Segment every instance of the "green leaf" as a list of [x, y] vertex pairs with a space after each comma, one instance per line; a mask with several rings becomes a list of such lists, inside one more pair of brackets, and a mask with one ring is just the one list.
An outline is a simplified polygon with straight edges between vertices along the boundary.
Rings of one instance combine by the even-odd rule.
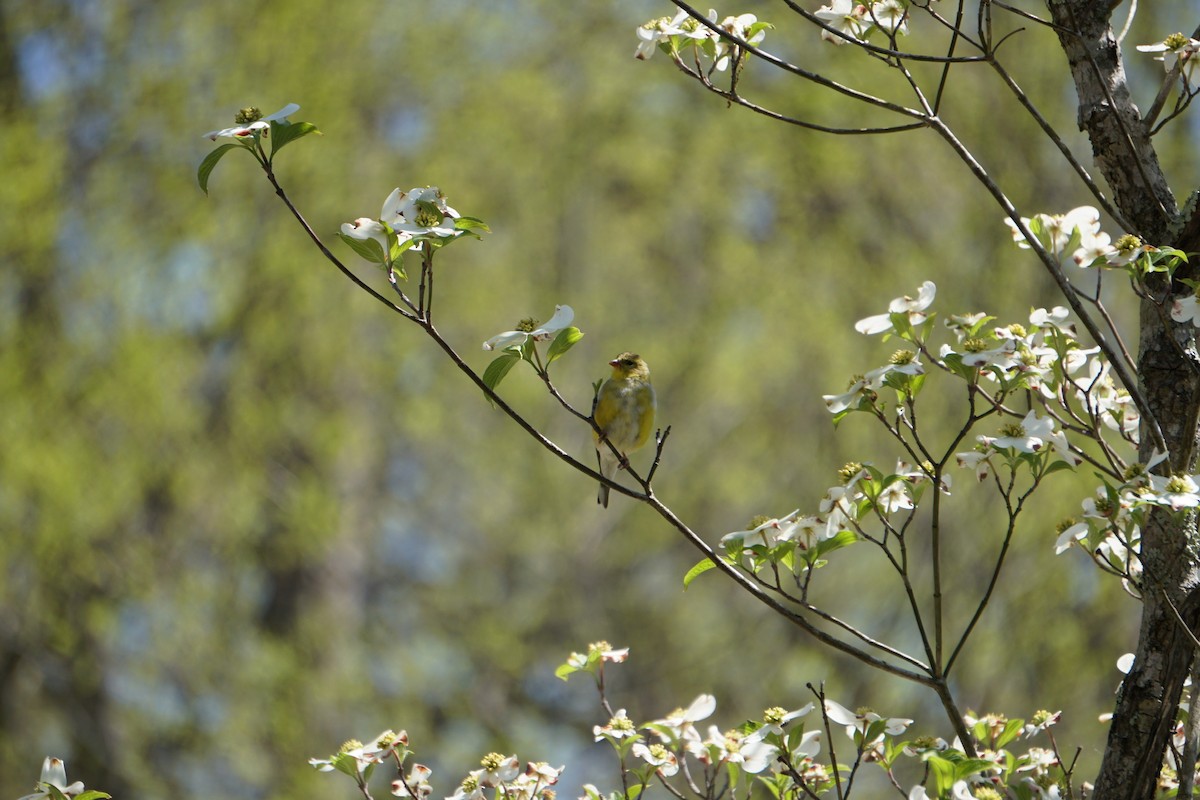
[[578, 328], [572, 327], [562, 329], [551, 343], [547, 355], [547, 366], [552, 363], [563, 355], [580, 340], [585, 336]]
[[235, 143], [227, 143], [220, 146], [206, 156], [199, 166], [197, 175], [199, 186], [206, 195], [208, 194], [208, 181], [213, 170], [222, 157], [231, 149], [243, 146]]
[[1050, 464], [1043, 473], [1043, 476], [1047, 476], [1055, 472], [1061, 471], [1063, 470], [1074, 471], [1075, 466], [1065, 461], [1059, 460]]
[[460, 216], [455, 221], [455, 226], [456, 230], [491, 232], [489, 226], [479, 218], [467, 216]]
[[100, 791], [94, 790], [88, 790], [75, 796], [74, 800], [107, 800], [112, 797], [110, 794]]
[[744, 35], [745, 40], [748, 41], [752, 39], [760, 32], [766, 30], [773, 30], [775, 26], [772, 24], [767, 22], [759, 21], [748, 27]]
[[483, 378], [484, 384], [494, 391], [499, 384], [516, 363], [521, 360], [519, 356], [513, 353], [506, 352], [491, 362], [484, 372]]
[[925, 761], [933, 774], [935, 787], [935, 795], [940, 798], [949, 792], [955, 781], [955, 765], [950, 760], [931, 754]]
[[853, 544], [859, 541], [858, 535], [854, 531], [844, 530], [832, 537], [819, 543], [815, 549], [814, 555], [818, 557]]
[[555, 670], [554, 675], [565, 682], [570, 675], [580, 670], [578, 668], [573, 666], [568, 663], [564, 663]]
[[685, 575], [683, 581], [685, 590], [695, 578], [704, 573], [716, 567], [716, 563], [712, 559], [705, 558], [692, 567]]
[[996, 767], [995, 763], [987, 760], [974, 758], [976, 759], [964, 759], [956, 763], [955, 768], [955, 781], [960, 780], [964, 780], [975, 774], [994, 769]]
[[[388, 237], [392, 243], [390, 249], [390, 257], [393, 265], [399, 265], [401, 254], [413, 247], [418, 243], [413, 239], [407, 239], [402, 241], [393, 234]], [[397, 266], [397, 271], [404, 275], [404, 270]]]
[[376, 264], [382, 265], [386, 263], [382, 246], [374, 239], [358, 239], [347, 235], [339, 231], [337, 235], [361, 257]]
[[1012, 741], [1022, 732], [1024, 724], [1024, 719], [1009, 719], [1003, 731], [997, 738], [994, 749], [999, 750]]
[[281, 149], [288, 144], [311, 133], [321, 134], [313, 123], [304, 122], [288, 123], [280, 121], [270, 121], [270, 137], [272, 144], [271, 156], [272, 160]]

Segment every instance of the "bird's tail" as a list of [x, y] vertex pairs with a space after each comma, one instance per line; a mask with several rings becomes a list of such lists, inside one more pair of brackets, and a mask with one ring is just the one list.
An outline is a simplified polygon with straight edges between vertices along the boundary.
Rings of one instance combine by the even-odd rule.
[[[610, 478], [615, 474], [616, 462], [610, 453], [606, 455], [602, 450], [598, 452], [599, 471], [606, 477]], [[605, 508], [608, 507], [610, 488], [606, 483], [600, 482], [597, 498], [597, 502]]]

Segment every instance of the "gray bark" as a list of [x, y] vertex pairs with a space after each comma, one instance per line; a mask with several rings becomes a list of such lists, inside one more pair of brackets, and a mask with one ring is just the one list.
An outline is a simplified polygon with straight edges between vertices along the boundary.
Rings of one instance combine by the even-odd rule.
[[[1143, 611], [1135, 664], [1121, 686], [1094, 797], [1098, 800], [1149, 800], [1154, 797], [1183, 686], [1193, 660], [1193, 633], [1200, 618], [1200, 573], [1197, 556], [1196, 517], [1152, 514], [1142, 530]], [[1113, 3], [1103, 0], [1048, 0], [1079, 95], [1079, 124], [1091, 141], [1095, 163], [1109, 185], [1115, 205], [1144, 242], [1194, 251], [1200, 248], [1200, 220], [1191, 213], [1181, 216], [1159, 165], [1150, 137], [1130, 96], [1117, 43], [1108, 21]], [[1200, 361], [1196, 354], [1195, 329], [1189, 324], [1176, 326], [1158, 303], [1145, 299], [1141, 306], [1138, 369], [1141, 388], [1162, 430], [1171, 455], [1170, 471], [1194, 472], [1200, 399]], [[1140, 458], [1149, 461], [1155, 446], [1144, 424]], [[1160, 300], [1180, 288], [1161, 283], [1151, 289]]]

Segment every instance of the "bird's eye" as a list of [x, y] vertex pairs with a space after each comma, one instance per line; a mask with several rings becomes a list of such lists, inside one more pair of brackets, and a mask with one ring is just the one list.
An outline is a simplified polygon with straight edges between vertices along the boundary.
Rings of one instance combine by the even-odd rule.
[[621, 362], [623, 366], [628, 367], [634, 367], [634, 362], [630, 359], [623, 359]]

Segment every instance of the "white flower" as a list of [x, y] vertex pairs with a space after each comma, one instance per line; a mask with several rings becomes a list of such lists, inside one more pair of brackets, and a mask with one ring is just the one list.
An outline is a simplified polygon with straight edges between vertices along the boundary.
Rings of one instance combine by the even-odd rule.
[[1061, 532], [1058, 537], [1055, 544], [1055, 554], [1058, 555], [1063, 553], [1076, 544], [1088, 534], [1090, 530], [1088, 523], [1084, 522], [1078, 522], [1068, 527]]
[[857, 408], [861, 401], [865, 399], [869, 401], [873, 392], [865, 377], [856, 379], [845, 393], [837, 395], [822, 395], [823, 399], [830, 413], [837, 414], [851, 408]]
[[446, 800], [483, 800], [486, 796], [483, 790], [484, 788], [480, 783], [480, 777], [483, 770], [472, 770], [452, 795], [447, 797]]
[[[732, 36], [747, 42], [748, 45], [757, 46], [765, 37], [765, 29], [757, 31], [752, 37], [748, 36], [750, 27], [757, 23], [757, 17], [753, 14], [746, 13], [736, 16], [728, 16], [718, 25], [721, 29]], [[716, 38], [715, 43], [715, 50], [716, 60], [714, 65], [717, 71], [725, 71], [732, 59], [737, 57], [740, 47], [727, 41], [723, 38]]]
[[214, 140], [221, 137], [229, 137], [241, 139], [254, 135], [256, 131], [269, 129], [269, 122], [274, 121], [284, 121], [286, 117], [298, 111], [301, 106], [291, 103], [274, 113], [263, 117], [257, 108], [242, 109], [237, 116], [237, 124], [231, 127], [206, 133], [204, 137]]
[[810, 550], [819, 542], [833, 537], [839, 532], [841, 519], [835, 526], [830, 526], [829, 519], [808, 515], [797, 518], [792, 536], [797, 543], [797, 547], [802, 551]]
[[991, 465], [989, 460], [989, 453], [977, 451], [970, 451], [956, 454], [957, 466], [974, 469], [977, 481], [982, 482], [990, 475]]
[[925, 371], [917, 353], [907, 350], [901, 350], [893, 355], [891, 362], [881, 367], [868, 371], [864, 377], [869, 386], [877, 388], [883, 385], [887, 376], [892, 372], [913, 376], [924, 374]]
[[780, 542], [791, 540], [795, 534], [797, 529], [796, 520], [799, 514], [799, 508], [784, 517], [769, 519], [753, 529], [733, 532], [723, 536], [720, 542], [723, 546], [728, 546], [735, 542], [741, 542], [744, 548], [756, 545], [763, 545], [771, 547]]
[[[692, 17], [685, 11], [680, 10], [673, 18], [661, 17], [647, 22], [637, 28], [636, 33], [639, 43], [634, 56], [640, 60], [649, 59], [661, 43], [668, 42], [672, 36], [680, 36], [691, 39], [704, 40], [714, 36], [711, 30]], [[715, 22], [716, 12], [710, 11], [709, 19]]]
[[[398, 220], [398, 212], [400, 204], [400, 193], [397, 188], [384, 200], [379, 219], [359, 218], [350, 223], [343, 223], [340, 227], [342, 234], [348, 237], [360, 240], [374, 240], [379, 244], [385, 256], [389, 256], [388, 227], [395, 228], [395, 224]], [[397, 231], [395, 234], [401, 243], [412, 238], [411, 234]]]
[[853, 739], [856, 733], [864, 735], [873, 722], [884, 721], [884, 729], [880, 736], [887, 735], [894, 736], [904, 732], [913, 720], [900, 718], [884, 718], [873, 711], [852, 712], [834, 701], [826, 699], [824, 703], [825, 714], [831, 722], [845, 726], [846, 734]]
[[896, 480], [889, 484], [880, 494], [877, 501], [877, 506], [884, 516], [888, 516], [901, 509], [914, 509], [914, 503], [906, 488], [904, 481]]
[[660, 43], [669, 40], [671, 34], [668, 29], [671, 21], [667, 16], [645, 22], [636, 29], [636, 35], [639, 41], [634, 57], [640, 60], [646, 60], [650, 58]]
[[1062, 306], [1056, 306], [1052, 309], [1038, 308], [1031, 312], [1029, 319], [1031, 326], [1043, 330], [1053, 328], [1063, 330], [1069, 315], [1069, 310]]
[[1200, 489], [1192, 476], [1179, 474], [1169, 476], [1153, 475], [1149, 476], [1152, 493], [1139, 495], [1142, 501], [1169, 507], [1175, 511], [1200, 505]]
[[714, 696], [707, 694], [702, 694], [697, 697], [687, 709], [678, 709], [663, 719], [647, 724], [663, 741], [670, 742], [684, 738], [686, 733], [695, 733], [694, 723], [707, 718], [715, 711], [716, 701]]
[[66, 784], [65, 763], [60, 759], [48, 756], [44, 761], [38, 785], [39, 791], [19, 798], [19, 800], [39, 800], [56, 796], [50, 787], [63, 795], [69, 797], [81, 794], [84, 790], [84, 785], [80, 780], [70, 784]]
[[795, 719], [803, 717], [813, 710], [814, 704], [810, 702], [801, 708], [788, 712], [781, 708], [768, 710], [764, 724], [758, 729], [747, 736], [747, 741], [763, 739], [768, 734], [783, 735], [784, 731], [783, 726]]
[[1018, 429], [1007, 431], [1005, 435], [995, 438], [983, 436], [978, 437], [979, 441], [998, 450], [1009, 449], [1014, 449], [1020, 452], [1031, 453], [1039, 451], [1049, 439], [1054, 432], [1054, 419], [1048, 416], [1039, 418], [1034, 411], [1030, 411], [1023, 419]]
[[[863, 40], [873, 25], [867, 17], [868, 8], [855, 0], [833, 0], [831, 5], [822, 7], [815, 12], [815, 16], [823, 20], [832, 28], [856, 40]], [[827, 30], [822, 30], [821, 38], [836, 45], [846, 44], [848, 40]]]
[[923, 313], [932, 303], [936, 296], [936, 285], [931, 281], [925, 281], [919, 288], [916, 297], [904, 296], [892, 300], [889, 305], [889, 313], [865, 318], [855, 324], [855, 328], [859, 333], [869, 334], [883, 333], [893, 330], [891, 314], [907, 313], [911, 325], [919, 325], [927, 319], [927, 315]]
[[416, 187], [404, 192], [396, 188], [385, 203], [385, 208], [391, 208], [393, 212], [390, 216], [386, 214], [381, 218], [399, 233], [405, 233], [413, 237], [421, 236], [452, 237], [463, 233], [455, 227], [455, 221], [459, 216], [458, 212], [446, 204], [445, 197], [437, 187]]
[[763, 771], [778, 752], [776, 747], [758, 739], [753, 739], [735, 731], [723, 733], [715, 726], [710, 726], [707, 739], [701, 741], [698, 733], [692, 732], [687, 738], [686, 749], [694, 758], [705, 764], [737, 763], [745, 772], [756, 774]]
[[679, 771], [679, 766], [677, 756], [662, 744], [656, 743], [649, 746], [640, 742], [633, 745], [631, 751], [634, 756], [642, 759], [656, 768], [656, 773], [664, 777], [671, 777]]
[[898, 34], [907, 34], [907, 8], [905, 3], [900, 0], [881, 0], [872, 4], [869, 17], [882, 30]]
[[594, 740], [598, 742], [608, 738], [617, 739], [637, 736], [636, 726], [628, 718], [626, 709], [622, 708], [618, 710], [606, 725], [593, 727]]
[[573, 309], [567, 305], [557, 305], [555, 313], [548, 322], [541, 326], [528, 331], [514, 330], [504, 332], [492, 337], [483, 343], [484, 351], [501, 350], [523, 346], [527, 340], [543, 341], [554, 337], [562, 330], [570, 326], [573, 319]]
[[1176, 297], [1172, 303], [1170, 315], [1173, 320], [1180, 323], [1190, 322], [1196, 327], [1200, 327], [1200, 304], [1195, 294], [1191, 293], [1180, 297]]
[[420, 764], [414, 764], [406, 778], [394, 780], [391, 785], [391, 792], [394, 796], [407, 797], [412, 797], [418, 800], [428, 797], [432, 792], [432, 786], [427, 782], [432, 772], [427, 766]]
[[367, 218], [359, 218], [350, 223], [343, 223], [340, 227], [342, 234], [352, 238], [362, 240], [374, 240], [379, 243], [385, 254], [388, 250], [386, 229], [378, 220]]
[[[348, 757], [354, 761], [355, 770], [361, 775], [369, 765], [381, 763], [388, 758], [397, 750], [407, 745], [408, 741], [407, 733], [403, 730], [398, 733], [388, 729], [366, 744], [354, 742], [356, 746], [343, 750], [330, 759], [309, 759], [308, 763], [319, 771], [328, 772], [339, 768], [337, 764]], [[350, 742], [342, 747], [348, 747]]]
[[[1015, 356], [1017, 345], [1013, 339], [1002, 339], [994, 340], [994, 346], [988, 347], [988, 340], [979, 338], [970, 338], [963, 341], [960, 354], [962, 363], [966, 366], [985, 368], [993, 367], [1005, 372], [1016, 366]], [[944, 343], [939, 350], [940, 357], [944, 359], [950, 354], [958, 352], [948, 343]]]
[[565, 765], [561, 765], [557, 768], [553, 768], [546, 762], [529, 762], [526, 766], [525, 776], [529, 779], [536, 785], [552, 785], [557, 783], [560, 775], [565, 769]]
[[1108, 264], [1110, 256], [1117, 254], [1109, 235], [1101, 231], [1094, 234], [1081, 236], [1080, 246], [1073, 254], [1073, 259], [1078, 266], [1086, 268], [1098, 261], [1103, 260]]
[[1175, 67], [1176, 61], [1182, 61], [1182, 72], [1189, 82], [1196, 63], [1195, 54], [1200, 48], [1200, 41], [1185, 36], [1181, 33], [1174, 33], [1162, 41], [1154, 44], [1137, 46], [1137, 50], [1142, 52], [1155, 53], [1155, 59], [1163, 62], [1165, 71], [1169, 72]]
[[515, 755], [504, 757], [497, 753], [491, 753], [482, 759], [482, 770], [480, 774], [480, 785], [487, 787], [495, 787], [512, 780], [519, 774], [520, 763]]
[[[1033, 219], [1021, 217], [1022, 223], [1027, 230], [1035, 219], [1040, 224], [1042, 231], [1041, 241], [1052, 254], [1061, 255], [1074, 234], [1078, 231], [1080, 238], [1080, 245], [1073, 255], [1080, 266], [1089, 266], [1095, 258], [1084, 261], [1090, 252], [1098, 252], [1103, 255], [1110, 253], [1114, 249], [1108, 244], [1109, 236], [1100, 232], [1099, 211], [1092, 206], [1082, 206], [1060, 215], [1039, 214]], [[1030, 249], [1029, 244], [1021, 230], [1011, 219], [1005, 218], [1005, 222], [1010, 228], [1014, 240], [1022, 249]]]

